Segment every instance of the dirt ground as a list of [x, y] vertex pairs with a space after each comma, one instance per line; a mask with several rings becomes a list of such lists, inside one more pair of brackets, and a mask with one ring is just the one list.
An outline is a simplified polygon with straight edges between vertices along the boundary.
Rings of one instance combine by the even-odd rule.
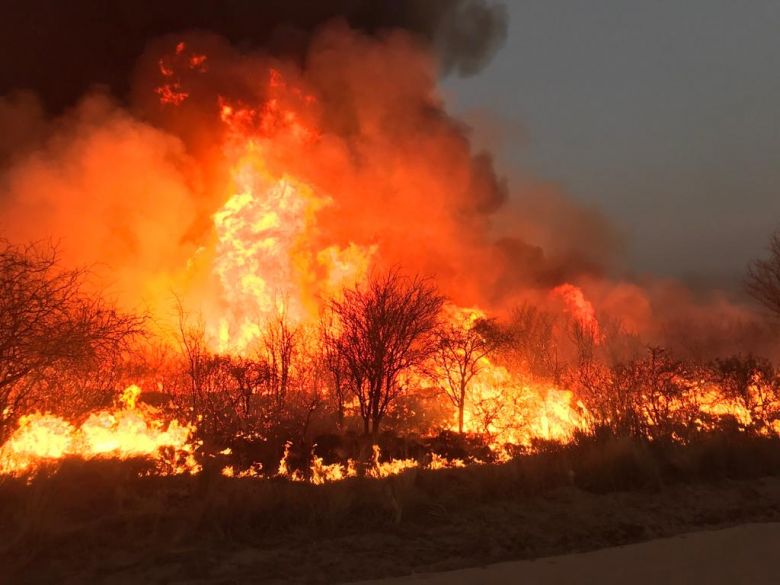
[[780, 546], [780, 523], [748, 524], [724, 529], [690, 533], [647, 542], [603, 549], [591, 552], [496, 564], [477, 568], [361, 582], [366, 585], [468, 585], [530, 583], [537, 585], [591, 584], [596, 585], [622, 585], [629, 582], [633, 585], [688, 585], [694, 583], [705, 583], [709, 585], [775, 585], [780, 582], [780, 564], [776, 561]]
[[[658, 490], [595, 494], [572, 488], [561, 488], [542, 496], [516, 499], [464, 509], [434, 522], [405, 522], [393, 529], [328, 538], [314, 538], [310, 535], [293, 533], [282, 542], [257, 542], [250, 546], [216, 542], [210, 547], [170, 550], [136, 559], [118, 552], [115, 557], [109, 556], [58, 582], [119, 584], [154, 583], [202, 585], [318, 583], [340, 583], [476, 567], [499, 562], [549, 557], [561, 554], [596, 550], [696, 531], [737, 526], [744, 523], [780, 522], [780, 477], [749, 480], [674, 486]], [[723, 559], [723, 551], [735, 552], [732, 543], [740, 541], [740, 530], [754, 530], [760, 546], [753, 551], [756, 556], [743, 555], [747, 565], [769, 555], [771, 547], [760, 539], [772, 537], [775, 550], [779, 546], [777, 524], [719, 533], [723, 539], [699, 543], [698, 536], [662, 542], [649, 549], [623, 548], [613, 553], [640, 567], [653, 567], [655, 563], [643, 551], [677, 550], [675, 558], [683, 571], [712, 562], [704, 559], [711, 554]], [[493, 576], [479, 571], [459, 573], [465, 581], [452, 581], [453, 573], [429, 583], [471, 583], [476, 573], [480, 582], [493, 582]], [[578, 570], [593, 557], [599, 565], [601, 552], [590, 555], [565, 557], [564, 570]], [[650, 582], [669, 582], [660, 560], [655, 573], [647, 573]], [[615, 572], [613, 577], [641, 584], [637, 568], [633, 573]], [[552, 578], [563, 578], [553, 569], [558, 561], [547, 560], [522, 566], [553, 567]], [[42, 582], [29, 575], [17, 582]], [[419, 581], [391, 581], [387, 583], [414, 583]], [[691, 555], [684, 554], [692, 542]]]

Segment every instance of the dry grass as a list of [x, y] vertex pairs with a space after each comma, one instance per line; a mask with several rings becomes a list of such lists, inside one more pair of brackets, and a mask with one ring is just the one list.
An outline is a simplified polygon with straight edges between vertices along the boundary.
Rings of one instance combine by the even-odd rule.
[[[703, 437], [694, 445], [650, 444], [630, 440], [585, 438], [567, 447], [548, 446], [542, 453], [517, 458], [509, 463], [432, 471], [415, 469], [398, 476], [379, 480], [358, 478], [321, 486], [277, 480], [234, 479], [210, 471], [195, 477], [139, 477], [144, 462], [66, 461], [56, 473], [36, 478], [30, 483], [7, 479], [0, 484], [0, 529], [3, 575], [15, 582], [60, 582], [68, 575], [88, 575], [91, 582], [113, 575], [169, 564], [183, 555], [188, 559], [181, 570], [201, 577], [234, 551], [249, 547], [253, 550], [277, 549], [282, 542], [301, 543], [365, 538], [369, 535], [404, 533], [416, 538], [430, 530], [446, 530], [489, 509], [524, 507], [530, 501], [561, 493], [608, 494], [624, 491], [646, 498], [680, 486], [697, 485], [780, 474], [780, 441], [738, 434]], [[463, 557], [477, 553], [469, 549]]]

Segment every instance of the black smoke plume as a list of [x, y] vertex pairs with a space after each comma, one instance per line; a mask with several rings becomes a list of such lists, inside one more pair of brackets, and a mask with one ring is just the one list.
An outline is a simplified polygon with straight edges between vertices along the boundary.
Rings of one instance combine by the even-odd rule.
[[315, 32], [326, 22], [342, 18], [354, 29], [370, 34], [378, 34], [389, 29], [402, 29], [417, 35], [437, 50], [443, 70], [466, 75], [478, 71], [502, 43], [506, 34], [506, 10], [502, 3], [486, 0], [72, 0], [58, 2], [49, 0], [5, 0], [0, 15], [0, 95], [19, 89], [29, 89], [44, 97], [47, 109], [57, 112], [77, 101], [93, 85], [107, 86], [116, 97], [125, 98], [129, 91], [133, 67], [150, 40], [167, 34], [198, 30], [216, 33], [244, 51], [260, 49], [278, 56], [303, 58]]

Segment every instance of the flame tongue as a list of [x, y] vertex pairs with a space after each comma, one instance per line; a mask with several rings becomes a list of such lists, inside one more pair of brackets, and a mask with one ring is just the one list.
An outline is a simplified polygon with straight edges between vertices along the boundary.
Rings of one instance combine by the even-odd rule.
[[[316, 319], [320, 301], [366, 275], [375, 247], [350, 243], [343, 248], [330, 242], [323, 242], [317, 222], [317, 213], [334, 200], [303, 181], [288, 175], [277, 176], [267, 167], [266, 156], [273, 148], [273, 140], [292, 140], [304, 148], [316, 133], [302, 126], [294, 112], [283, 110], [276, 99], [254, 110], [246, 107], [233, 107], [221, 100], [221, 113], [227, 134], [224, 147], [225, 155], [231, 163], [234, 193], [212, 216], [215, 240], [210, 271], [218, 286], [207, 293], [202, 301], [209, 343], [215, 351], [245, 353], [261, 333], [261, 324], [282, 314], [294, 324]], [[286, 87], [276, 72], [271, 79], [272, 88]], [[258, 123], [243, 123], [247, 119]]]
[[218, 338], [218, 350], [243, 351], [259, 334], [259, 325], [283, 310], [295, 323], [304, 317], [304, 296], [300, 286], [301, 275], [295, 268], [305, 269], [306, 259], [302, 248], [305, 236], [309, 230], [310, 218], [320, 201], [310, 189], [289, 179], [282, 179], [276, 182], [259, 180], [260, 169], [245, 168], [241, 172], [245, 188], [231, 197], [213, 217], [217, 240], [213, 270], [219, 281], [226, 311], [213, 322], [219, 328], [208, 332], [211, 338]]
[[120, 408], [92, 413], [78, 428], [60, 417], [49, 414], [32, 414], [21, 417], [17, 429], [0, 449], [0, 474], [21, 475], [35, 471], [40, 465], [70, 456], [87, 460], [99, 457], [122, 459], [137, 457], [147, 458], [158, 464], [158, 472], [165, 473], [193, 472], [198, 469], [193, 457], [194, 446], [190, 440], [192, 428], [173, 421], [166, 425], [152, 408], [136, 406], [136, 402], [141, 392], [137, 386], [130, 386], [122, 394]]

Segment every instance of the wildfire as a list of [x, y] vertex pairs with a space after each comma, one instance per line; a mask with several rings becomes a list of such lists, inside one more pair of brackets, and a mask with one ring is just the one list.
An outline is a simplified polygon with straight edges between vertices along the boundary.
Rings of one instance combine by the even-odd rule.
[[[359, 476], [358, 468], [359, 464], [354, 460], [350, 459], [344, 464], [339, 463], [325, 464], [319, 456], [312, 456], [312, 461], [309, 469], [311, 483], [318, 485], [325, 483]], [[419, 462], [413, 459], [393, 459], [382, 461], [381, 456], [381, 448], [377, 445], [373, 445], [371, 458], [364, 470], [365, 477], [377, 479], [397, 475], [407, 470], [420, 467]], [[291, 471], [288, 467], [288, 461], [291, 444], [287, 443], [284, 454], [280, 463], [277, 475], [292, 481], [305, 481], [305, 477], [299, 470]], [[440, 469], [450, 467], [461, 467], [465, 464], [459, 460], [448, 460], [441, 457], [435, 456], [431, 464], [431, 469]], [[232, 468], [223, 469], [223, 475], [230, 477], [234, 475]]]
[[[476, 372], [466, 385], [463, 403], [463, 431], [487, 438], [491, 447], [499, 453], [507, 443], [529, 447], [538, 439], [550, 441], [565, 442], [571, 439], [577, 430], [587, 430], [588, 424], [584, 405], [574, 397], [573, 392], [536, 382], [512, 373], [504, 366], [495, 364], [487, 355], [479, 356], [473, 364], [462, 363], [467, 352], [472, 355], [479, 353], [474, 343], [451, 349], [450, 360], [461, 361], [460, 368]], [[444, 310], [445, 325], [466, 334], [487, 317], [479, 308], [465, 308], [449, 305]], [[433, 380], [415, 379], [415, 383], [428, 386], [442, 387], [448, 383], [449, 374], [439, 365], [433, 364], [428, 368], [433, 374]], [[457, 422], [453, 420], [451, 430], [457, 430]], [[582, 292], [576, 289], [583, 300]]]
[[[376, 247], [350, 242], [345, 247], [323, 241], [318, 230], [317, 215], [323, 209], [333, 204], [333, 199], [296, 177], [271, 171], [266, 161], [279, 140], [293, 141], [305, 152], [306, 145], [317, 140], [318, 130], [306, 125], [296, 110], [286, 105], [291, 102], [304, 109], [314, 102], [314, 98], [287, 83], [280, 72], [271, 69], [267, 85], [267, 99], [259, 105], [252, 106], [220, 97], [216, 105], [224, 128], [222, 151], [229, 163], [232, 185], [224, 205], [212, 214], [214, 239], [206, 254], [210, 259], [209, 272], [216, 285], [201, 296], [200, 303], [206, 326], [207, 340], [215, 351], [245, 353], [259, 336], [264, 323], [282, 314], [293, 324], [316, 319], [320, 301], [365, 277]], [[183, 99], [176, 103], [161, 94], [161, 104], [179, 105]], [[171, 77], [174, 70], [160, 67], [163, 77]], [[192, 68], [192, 56], [184, 65]], [[167, 91], [165, 83], [158, 92]], [[176, 55], [184, 52], [177, 46]]]
[[564, 443], [569, 441], [577, 430], [586, 430], [588, 426], [584, 405], [575, 399], [571, 391], [529, 383], [516, 379], [503, 366], [496, 366], [488, 362], [472, 383], [470, 400], [466, 405], [463, 428], [469, 432], [486, 435], [491, 438], [491, 446], [499, 450], [505, 443], [530, 447], [535, 439], [539, 439]]
[[[218, 128], [214, 140], [229, 177], [208, 212], [210, 219], [194, 257], [188, 248], [187, 274], [195, 284], [184, 295], [203, 318], [207, 349], [217, 354], [251, 355], [269, 322], [283, 315], [291, 325], [317, 325], [325, 299], [338, 297], [342, 290], [363, 281], [380, 260], [418, 253], [401, 238], [388, 244], [361, 232], [330, 233], [322, 216], [338, 211], [339, 193], [326, 192], [313, 174], [309, 177], [293, 159], [306, 159], [326, 137], [327, 124], [312, 122], [318, 98], [285, 77], [281, 70], [271, 67], [259, 72], [256, 104], [248, 98], [215, 97], [212, 114]], [[22, 475], [67, 457], [86, 459], [143, 457], [156, 462], [160, 473], [195, 472], [193, 428], [175, 421], [165, 422], [158, 411], [138, 401], [141, 389], [132, 385], [124, 391], [115, 408], [93, 412], [78, 425], [52, 414], [28, 414], [21, 417], [15, 431], [0, 449], [0, 474]], [[471, 372], [454, 402], [461, 412], [439, 426], [482, 437], [499, 454], [508, 443], [531, 448], [537, 440], [568, 442], [579, 432], [592, 430], [592, 415], [574, 391], [509, 368], [487, 351], [481, 355], [478, 343], [466, 349], [451, 346], [449, 359], [458, 360], [478, 355], [461, 370]], [[304, 471], [289, 468], [289, 443], [277, 470], [269, 473], [257, 465], [241, 472], [227, 465], [222, 474], [231, 477], [276, 476], [318, 484], [357, 476], [387, 477], [420, 464], [412, 459], [383, 461], [377, 446], [368, 462], [348, 461], [330, 464], [313, 455]], [[215, 62], [180, 41], [171, 54], [156, 62], [161, 82], [155, 89], [162, 109], [190, 107], [193, 103], [186, 81], [193, 75], [207, 74]], [[548, 297], [576, 326], [589, 346], [608, 346], [593, 303], [578, 286], [567, 282], [551, 290]], [[690, 408], [698, 414], [720, 417], [731, 415], [745, 428], [753, 422], [751, 411], [736, 400], [724, 399], [722, 389], [710, 385], [666, 405], [671, 413]], [[402, 163], [385, 174], [368, 174], [375, 183], [406, 179], [422, 201], [441, 177], [418, 174], [410, 160], [399, 156]], [[442, 318], [446, 327], [468, 336], [488, 316], [484, 310], [448, 304]], [[425, 373], [409, 373], [404, 386], [454, 390], [454, 379], [437, 364], [426, 364]], [[432, 224], [441, 220], [444, 232], [458, 234], [445, 243], [469, 241], [436, 203], [424, 215]], [[433, 456], [429, 468], [460, 467], [465, 463]], [[761, 393], [752, 390], [748, 400], [763, 408]], [[246, 385], [246, 409], [249, 413], [254, 389]], [[361, 158], [360, 153], [334, 154], [329, 150], [326, 155]], [[394, 202], [385, 205], [375, 213], [390, 213]], [[770, 429], [780, 434], [780, 421], [773, 421]], [[383, 247], [397, 247], [387, 258]], [[647, 412], [647, 425], [653, 425], [653, 416]], [[337, 189], [343, 182], [334, 181], [330, 188]], [[207, 391], [220, 392], [217, 384]], [[472, 163], [466, 156], [462, 167]], [[352, 218], [339, 218], [346, 225]]]
[[581, 288], [568, 283], [565, 283], [553, 289], [550, 294], [560, 297], [564, 301], [565, 309], [582, 329], [584, 333], [590, 336], [597, 346], [603, 340], [603, 336], [600, 327], [595, 310], [592, 304], [585, 296]]
[[137, 403], [141, 390], [136, 386], [130, 386], [121, 394], [117, 408], [92, 413], [78, 426], [51, 414], [29, 414], [21, 417], [17, 428], [0, 449], [0, 474], [11, 475], [23, 475], [31, 473], [42, 466], [69, 457], [84, 459], [108, 458], [117, 459], [146, 458], [155, 462], [158, 474], [175, 474], [196, 472], [199, 468], [194, 459], [194, 445], [191, 439], [193, 429], [174, 420], [166, 423], [152, 407]]

